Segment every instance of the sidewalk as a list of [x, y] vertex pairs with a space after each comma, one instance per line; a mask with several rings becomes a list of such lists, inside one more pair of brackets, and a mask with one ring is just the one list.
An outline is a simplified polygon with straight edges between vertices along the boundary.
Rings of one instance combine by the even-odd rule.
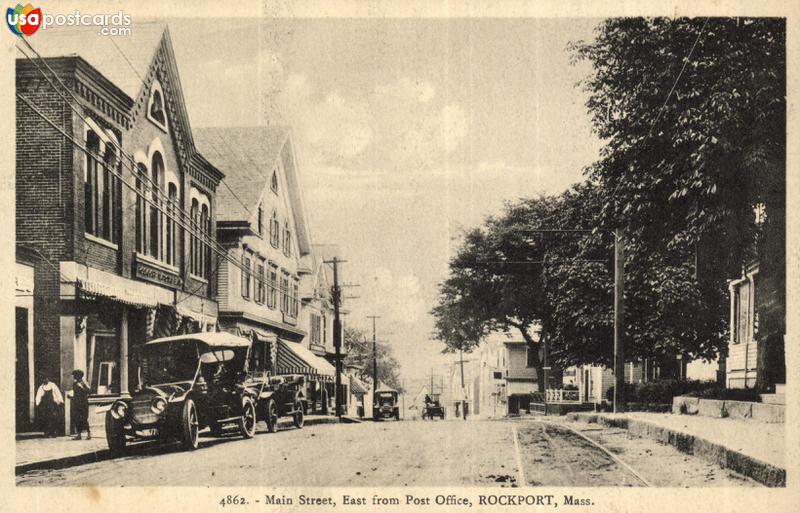
[[750, 420], [656, 413], [632, 412], [623, 414], [591, 413], [574, 413], [567, 416], [568, 420], [577, 420], [585, 422], [596, 422], [606, 425], [627, 429], [633, 434], [650, 438], [675, 446], [679, 450], [702, 458], [745, 475], [769, 486], [785, 486], [785, 424], [760, 423]]
[[[20, 474], [35, 469], [60, 468], [105, 460], [111, 458], [105, 435], [104, 426], [92, 426], [92, 440], [74, 440], [70, 437], [46, 438], [42, 437], [21, 439], [16, 441], [16, 462], [15, 473]], [[304, 422], [306, 426], [337, 423], [338, 419], [332, 416], [320, 415], [307, 415]], [[280, 427], [291, 425], [291, 418], [280, 418]], [[201, 436], [207, 432], [203, 431]]]

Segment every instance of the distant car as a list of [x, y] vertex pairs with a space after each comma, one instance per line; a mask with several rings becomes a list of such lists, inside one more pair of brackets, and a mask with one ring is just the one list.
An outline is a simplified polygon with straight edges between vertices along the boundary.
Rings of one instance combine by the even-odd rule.
[[443, 420], [445, 419], [445, 408], [437, 401], [435, 402], [426, 404], [422, 411], [422, 419], [432, 419], [437, 417]]
[[116, 454], [124, 452], [129, 441], [152, 439], [164, 441], [178, 440], [183, 448], [191, 450], [198, 448], [198, 432], [208, 426], [213, 435], [221, 435], [225, 426], [233, 424], [244, 438], [254, 437], [258, 420], [265, 420], [269, 432], [275, 432], [279, 415], [292, 415], [296, 427], [303, 427], [303, 376], [269, 377], [266, 366], [268, 351], [266, 343], [239, 337], [226, 333], [199, 333], [158, 339], [146, 343], [143, 348], [141, 369], [142, 385], [130, 398], [116, 400], [106, 414], [105, 427], [109, 448]]
[[393, 418], [398, 421], [400, 420], [400, 409], [398, 403], [398, 392], [393, 389], [378, 389], [375, 394], [375, 404], [373, 414], [374, 421], [381, 420], [389, 418]]

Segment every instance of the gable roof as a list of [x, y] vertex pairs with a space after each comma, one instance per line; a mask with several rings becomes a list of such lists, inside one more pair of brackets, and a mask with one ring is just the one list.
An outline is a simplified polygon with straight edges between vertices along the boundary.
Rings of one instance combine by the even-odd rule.
[[[283, 126], [255, 126], [253, 127], [208, 127], [196, 129], [194, 133], [195, 145], [208, 161], [224, 173], [226, 186], [219, 188], [217, 192], [217, 221], [253, 221], [263, 192], [272, 176], [272, 172], [283, 151], [292, 152], [290, 128]], [[297, 174], [295, 156], [291, 153], [292, 165], [284, 168], [288, 187], [288, 198], [291, 203], [301, 256], [308, 254], [311, 250], [310, 238]]]
[[167, 28], [164, 23], [153, 22], [131, 24], [132, 31], [131, 35], [112, 37], [99, 35], [97, 27], [50, 27], [37, 33], [36, 37], [30, 40], [32, 47], [43, 57], [66, 57], [77, 56], [82, 58], [132, 99], [136, 100], [142, 88], [144, 80], [155, 53], [165, 35]]

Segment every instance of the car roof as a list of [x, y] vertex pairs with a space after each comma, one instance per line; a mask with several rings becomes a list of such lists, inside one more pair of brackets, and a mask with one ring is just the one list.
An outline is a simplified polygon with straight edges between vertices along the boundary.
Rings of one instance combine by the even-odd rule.
[[145, 344], [149, 346], [157, 344], [166, 343], [184, 340], [190, 340], [204, 343], [210, 347], [225, 347], [229, 348], [236, 347], [247, 347], [251, 344], [250, 340], [225, 332], [203, 332], [199, 333], [179, 335], [175, 336], [161, 338], [150, 341]]
[[375, 391], [376, 394], [387, 393], [398, 393], [397, 390], [389, 388], [381, 388]]

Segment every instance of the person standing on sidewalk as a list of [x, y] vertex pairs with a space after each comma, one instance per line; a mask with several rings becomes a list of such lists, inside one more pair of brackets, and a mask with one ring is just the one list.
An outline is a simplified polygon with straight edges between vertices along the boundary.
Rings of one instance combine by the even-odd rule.
[[82, 431], [85, 430], [87, 434], [87, 440], [92, 438], [88, 421], [89, 409], [89, 400], [90, 388], [83, 378], [84, 374], [82, 370], [74, 370], [72, 374], [74, 379], [72, 394], [74, 422], [76, 433], [75, 440], [80, 440]]
[[39, 421], [46, 437], [53, 437], [58, 436], [61, 408], [64, 402], [58, 386], [47, 377], [45, 377], [37, 390], [35, 398], [35, 404], [37, 408]]

